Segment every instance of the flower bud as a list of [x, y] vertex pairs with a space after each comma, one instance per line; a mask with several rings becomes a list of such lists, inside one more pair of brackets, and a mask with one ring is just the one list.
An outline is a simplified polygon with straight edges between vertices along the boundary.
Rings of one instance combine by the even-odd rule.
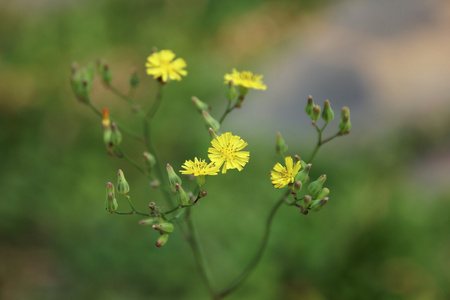
[[111, 72], [107, 63], [103, 63], [100, 67], [100, 75], [104, 84], [108, 86], [109, 86], [111, 82], [113, 77], [113, 73]]
[[167, 243], [169, 236], [169, 234], [165, 233], [163, 234], [161, 234], [156, 243], [156, 244], [157, 247], [161, 247], [165, 245]]
[[328, 196], [330, 192], [331, 191], [327, 188], [323, 188], [322, 190], [316, 198], [317, 199], [322, 199]]
[[280, 133], [278, 131], [276, 138], [276, 152], [279, 154], [283, 155], [288, 149], [288, 147], [285, 141]]
[[152, 154], [148, 152], [144, 152], [143, 154], [144, 160], [149, 169], [152, 169], [156, 164], [156, 159]]
[[125, 178], [123, 171], [120, 169], [119, 169], [117, 177], [117, 192], [123, 195], [126, 195], [130, 190], [129, 184], [128, 183]]
[[306, 184], [306, 183], [309, 179], [308, 175], [311, 169], [312, 164], [308, 164], [299, 172], [297, 174], [294, 179], [296, 180], [294, 181], [299, 181], [303, 184], [302, 185]]
[[168, 183], [170, 187], [172, 190], [176, 190], [176, 184], [181, 185], [182, 181], [180, 177], [175, 173], [171, 165], [167, 163], [166, 168], [168, 175]]
[[72, 67], [71, 86], [73, 92], [77, 99], [82, 103], [88, 104], [90, 100], [89, 99], [89, 94], [92, 88], [92, 82], [94, 75], [94, 71], [91, 65], [80, 70]]
[[332, 109], [331, 110], [330, 101], [328, 100], [326, 100], [324, 104], [324, 106], [322, 114], [322, 119], [327, 122], [328, 122], [334, 119], [334, 113]]
[[319, 119], [321, 111], [321, 107], [319, 105], [315, 105], [312, 112], [311, 117], [311, 118], [313, 121], [317, 121]]
[[139, 86], [140, 81], [138, 76], [137, 71], [138, 70], [134, 69], [130, 77], [129, 83], [132, 88], [137, 88], [138, 84]]
[[305, 108], [305, 113], [310, 116], [312, 116], [313, 109], [315, 105], [313, 101], [313, 100], [312, 96], [309, 96], [307, 102], [307, 104]]
[[197, 108], [198, 112], [202, 113], [203, 111], [207, 111], [211, 110], [211, 107], [207, 104], [198, 99], [197, 97], [193, 96], [191, 99], [191, 100]]
[[113, 144], [114, 145], [120, 145], [120, 144], [122, 140], [122, 135], [120, 131], [118, 130], [117, 125], [113, 122], [112, 124], [111, 122], [111, 126], [112, 132], [111, 141]]
[[112, 141], [112, 133], [111, 122], [109, 118], [109, 113], [108, 109], [103, 109], [102, 116], [103, 137], [104, 142], [107, 147]]
[[317, 180], [310, 183], [307, 190], [308, 190], [308, 192], [312, 197], [314, 199], [318, 199], [317, 197], [322, 191], [323, 184], [324, 184], [326, 180], [326, 176], [327, 175], [323, 174]]
[[232, 80], [230, 80], [228, 85], [228, 89], [226, 95], [227, 99], [231, 102], [230, 103], [235, 99], [236, 99], [237, 95], [237, 91], [234, 85]]
[[207, 111], [203, 110], [202, 113], [203, 116], [208, 127], [211, 127], [217, 133], [220, 128], [220, 124], [218, 121], [211, 117], [211, 116]]
[[350, 112], [348, 107], [343, 107], [341, 111], [341, 119], [339, 125], [340, 133], [343, 134], [348, 134], [351, 128], [350, 116]]
[[308, 213], [308, 209], [312, 201], [311, 196], [307, 195], [305, 195], [301, 203], [302, 208], [301, 209], [301, 213], [305, 215], [309, 214]]
[[217, 133], [210, 127], [209, 130], [209, 132], [211, 139], [214, 139], [218, 137]]
[[171, 233], [174, 231], [174, 227], [173, 223], [165, 222], [161, 223], [152, 225], [152, 228], [156, 230], [160, 231], [161, 234], [166, 233]]
[[109, 183], [106, 183], [106, 203], [105, 201], [106, 210], [109, 212], [113, 212], [118, 209], [118, 204], [116, 198], [115, 200], [114, 186], [111, 182], [107, 182]]
[[291, 189], [292, 193], [296, 194], [299, 193], [302, 187], [302, 185], [301, 181], [295, 181], [293, 185], [292, 184]]
[[179, 205], [184, 206], [189, 204], [190, 198], [190, 197], [179, 184], [177, 184], [175, 185], [176, 191], [176, 199]]
[[318, 200], [314, 200], [311, 205], [310, 207], [311, 211], [317, 212], [322, 209], [322, 208], [328, 201], [328, 197]]
[[139, 222], [140, 225], [150, 225], [152, 226], [158, 223], [159, 222], [159, 218], [155, 217], [151, 218], [144, 219], [140, 221]]

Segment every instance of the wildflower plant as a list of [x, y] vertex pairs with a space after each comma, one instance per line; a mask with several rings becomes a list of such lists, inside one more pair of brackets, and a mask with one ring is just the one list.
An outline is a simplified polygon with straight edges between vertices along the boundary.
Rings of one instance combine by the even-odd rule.
[[[109, 213], [117, 215], [135, 215], [145, 217], [138, 222], [142, 225], [151, 227], [160, 234], [156, 239], [156, 247], [162, 247], [167, 244], [172, 233], [176, 230], [181, 230], [192, 250], [203, 280], [212, 299], [221, 299], [233, 292], [241, 285], [258, 264], [266, 247], [273, 218], [280, 207], [286, 205], [299, 210], [301, 214], [306, 215], [311, 211], [318, 212], [328, 202], [330, 190], [324, 186], [327, 178], [325, 174], [310, 182], [309, 173], [312, 167], [312, 162], [321, 146], [337, 137], [349, 134], [351, 127], [350, 112], [347, 107], [342, 108], [337, 132], [324, 140], [323, 133], [334, 117], [334, 113], [328, 100], [321, 106], [315, 104], [311, 96], [308, 97], [305, 112], [318, 134], [318, 140], [309, 159], [302, 159], [296, 154], [287, 156], [288, 145], [280, 133], [276, 134], [275, 149], [280, 156], [282, 162], [274, 162], [273, 170], [260, 184], [272, 184], [274, 188], [282, 190], [280, 197], [273, 205], [268, 216], [262, 241], [254, 256], [246, 267], [235, 280], [221, 289], [213, 286], [211, 276], [192, 221], [192, 212], [200, 200], [208, 195], [204, 188], [208, 176], [226, 176], [227, 171], [242, 171], [249, 162], [250, 155], [259, 155], [245, 150], [247, 143], [236, 133], [229, 132], [221, 126], [228, 114], [242, 106], [249, 89], [266, 90], [267, 86], [262, 81], [263, 76], [247, 71], [238, 72], [235, 68], [230, 74], [225, 74], [227, 106], [222, 115], [216, 119], [209, 112], [211, 106], [195, 97], [191, 99], [199, 114], [204, 120], [208, 128], [211, 146], [202, 153], [208, 153], [207, 158], [201, 157], [187, 158], [183, 165], [174, 167], [169, 163], [160, 161], [153, 139], [153, 120], [163, 100], [162, 90], [176, 81], [182, 80], [188, 73], [185, 69], [187, 65], [183, 58], [179, 58], [170, 50], [155, 51], [149, 56], [145, 65], [147, 74], [153, 77], [158, 84], [158, 91], [155, 100], [148, 111], [144, 111], [135, 101], [135, 91], [141, 83], [136, 71], [131, 74], [128, 94], [121, 92], [112, 85], [113, 74], [108, 65], [101, 60], [97, 62], [97, 70], [105, 88], [124, 100], [141, 119], [144, 126], [142, 133], [136, 133], [111, 118], [107, 107], [101, 111], [91, 102], [90, 94], [93, 84], [94, 66], [79, 68], [75, 63], [72, 67], [71, 85], [74, 93], [79, 102], [86, 105], [100, 117], [103, 130], [103, 139], [108, 155], [125, 161], [135, 168], [148, 178], [152, 187], [159, 190], [162, 198], [150, 203], [147, 209], [136, 209], [130, 196], [132, 183], [128, 183], [122, 170], [118, 170], [116, 187], [112, 182], [106, 183], [106, 197], [105, 208]], [[143, 163], [139, 163], [122, 150], [121, 143], [131, 138], [142, 142]], [[187, 179], [180, 174], [197, 178], [194, 189], [182, 181]], [[317, 124], [320, 118], [324, 121], [321, 127]], [[126, 199], [127, 204], [122, 203], [121, 197]]]

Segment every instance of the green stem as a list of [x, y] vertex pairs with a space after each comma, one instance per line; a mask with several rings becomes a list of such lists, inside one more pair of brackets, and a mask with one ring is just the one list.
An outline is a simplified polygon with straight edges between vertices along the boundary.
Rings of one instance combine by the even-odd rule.
[[187, 236], [187, 240], [193, 252], [194, 257], [198, 268], [202, 278], [210, 294], [213, 299], [219, 299], [216, 294], [212, 285], [212, 278], [211, 273], [208, 267], [205, 256], [200, 246], [195, 228], [193, 222], [191, 218], [191, 208], [186, 208], [187, 212], [186, 213], [186, 221], [188, 228], [189, 232]]
[[133, 160], [126, 154], [123, 152], [121, 148], [117, 145], [115, 145], [115, 147], [120, 153], [121, 157], [122, 157], [126, 160], [138, 170], [145, 175], [147, 175], [147, 172]]
[[129, 204], [134, 212], [141, 215], [149, 216], [149, 214], [141, 211], [137, 210], [134, 206], [129, 195], [124, 195], [127, 199], [129, 203]]
[[231, 101], [228, 101], [228, 104], [226, 109], [224, 113], [220, 119], [219, 122], [221, 125], [227, 115], [235, 108], [235, 106], [231, 107]]
[[165, 197], [167, 203], [171, 206], [173, 206], [172, 199], [172, 195], [170, 190], [167, 186], [166, 182], [166, 178], [163, 174], [160, 161], [157, 154], [156, 149], [153, 143], [151, 132], [151, 125], [153, 118], [158, 110], [162, 101], [162, 91], [163, 85], [160, 83], [155, 101], [155, 102], [148, 112], [144, 118], [144, 130], [145, 142], [147, 150], [155, 157], [156, 162], [156, 169], [157, 175], [161, 183], [161, 187], [163, 192], [163, 196]]
[[217, 294], [215, 299], [219, 299], [223, 298], [232, 292], [240, 286], [251, 273], [258, 264], [261, 259], [268, 242], [271, 227], [273, 219], [276, 213], [281, 206], [285, 202], [285, 198], [289, 195], [290, 191], [288, 190], [275, 204], [272, 208], [268, 217], [265, 228], [264, 235], [258, 250], [255, 255], [251, 261], [241, 274], [226, 288], [222, 291]]

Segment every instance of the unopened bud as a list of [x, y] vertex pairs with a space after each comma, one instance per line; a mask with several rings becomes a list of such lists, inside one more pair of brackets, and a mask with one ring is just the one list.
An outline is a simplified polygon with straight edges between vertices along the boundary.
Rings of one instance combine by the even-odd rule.
[[220, 124], [218, 121], [211, 117], [211, 116], [207, 111], [203, 110], [202, 113], [203, 116], [208, 127], [211, 127], [217, 133], [220, 128]]
[[311, 211], [317, 212], [322, 209], [322, 208], [328, 201], [328, 197], [318, 200], [314, 200], [311, 205], [310, 207]]
[[172, 233], [174, 231], [174, 227], [173, 223], [165, 222], [161, 223], [152, 225], [152, 228], [156, 230], [160, 231], [160, 233]]
[[176, 199], [178, 203], [178, 204], [183, 206], [188, 205], [190, 201], [190, 197], [179, 184], [177, 184], [175, 185], [176, 191]]
[[327, 175], [323, 174], [316, 180], [312, 182], [308, 185], [308, 192], [312, 197], [314, 199], [318, 199], [317, 196], [322, 192], [323, 184], [324, 184], [326, 180], [326, 176]]
[[155, 188], [155, 189], [159, 187], [160, 183], [159, 180], [155, 179], [155, 180], [150, 181], [150, 185], [154, 188]]
[[202, 113], [202, 111], [207, 111], [211, 110], [211, 107], [207, 104], [198, 99], [198, 98], [194, 96], [192, 97], [191, 98], [192, 103], [193, 102], [196, 107], [198, 111], [198, 112]]
[[158, 223], [159, 222], [159, 218], [155, 217], [151, 218], [149, 218], [141, 220], [139, 222], [140, 225], [148, 225], [152, 226]]
[[112, 132], [111, 141], [113, 144], [114, 145], [120, 145], [120, 144], [122, 140], [122, 135], [120, 131], [118, 130], [117, 125], [113, 122], [112, 124], [111, 122], [111, 126]]
[[108, 109], [103, 109], [102, 116], [102, 121], [103, 135], [103, 139], [106, 146], [108, 147], [112, 140], [112, 133], [111, 122], [109, 118], [109, 113]]
[[115, 199], [114, 186], [111, 182], [107, 182], [109, 183], [106, 183], [106, 199], [105, 206], [107, 211], [109, 212], [113, 212], [117, 210], [118, 206], [117, 200]]
[[144, 152], [143, 154], [144, 160], [150, 170], [153, 166], [157, 165], [156, 164], [156, 158], [152, 154], [148, 152]]
[[100, 74], [103, 82], [105, 85], [109, 86], [111, 81], [112, 81], [113, 75], [113, 74], [109, 68], [109, 66], [105, 63], [104, 63], [100, 70]]
[[303, 184], [302, 185], [306, 184], [309, 179], [308, 175], [311, 169], [312, 164], [307, 164], [300, 172], [299, 171], [295, 177], [295, 181], [299, 181]]
[[315, 105], [312, 111], [311, 118], [313, 121], [317, 121], [319, 119], [321, 111], [321, 107], [319, 105]]
[[126, 195], [130, 190], [129, 184], [128, 183], [125, 178], [123, 171], [120, 169], [119, 169], [117, 177], [117, 192], [123, 195]]
[[176, 184], [181, 185], [182, 181], [180, 177], [175, 173], [171, 165], [167, 163], [166, 168], [168, 175], [168, 180], [169, 185], [172, 190], [176, 190]]
[[276, 138], [276, 151], [277, 153], [282, 155], [288, 150], [288, 146], [280, 133], [278, 131]]
[[341, 111], [341, 119], [339, 125], [340, 133], [343, 134], [348, 134], [351, 128], [350, 113], [350, 111], [348, 107], [343, 107]]
[[209, 130], [209, 132], [211, 139], [214, 139], [218, 137], [217, 133], [210, 127]]
[[161, 234], [156, 243], [156, 244], [157, 247], [161, 247], [165, 245], [167, 243], [169, 236], [169, 234], [165, 233], [163, 234]]
[[301, 181], [295, 181], [293, 185], [292, 184], [291, 189], [292, 193], [296, 194], [299, 193], [302, 187], [302, 185]]
[[305, 215], [309, 214], [308, 213], [308, 209], [312, 201], [311, 196], [307, 195], [305, 195], [301, 203], [302, 209], [301, 213], [303, 213]]
[[334, 119], [334, 113], [332, 109], [331, 110], [330, 101], [328, 100], [326, 100], [324, 104], [324, 106], [322, 114], [322, 119], [327, 122], [328, 122]]
[[305, 113], [310, 116], [312, 116], [313, 109], [315, 105], [313, 101], [313, 100], [312, 96], [309, 96], [307, 102], [307, 104], [305, 108]]
[[137, 71], [138, 70], [134, 69], [130, 77], [129, 83], [132, 88], [136, 88], [139, 85], [140, 81], [138, 76]]
[[206, 197], [207, 196], [207, 192], [204, 190], [202, 190], [200, 194], [200, 198]]
[[230, 103], [235, 99], [236, 99], [237, 95], [237, 91], [234, 85], [232, 80], [230, 80], [228, 85], [228, 89], [226, 95], [227, 99], [231, 102]]
[[317, 199], [322, 199], [328, 196], [330, 192], [331, 191], [327, 188], [323, 188], [322, 190], [316, 198]]

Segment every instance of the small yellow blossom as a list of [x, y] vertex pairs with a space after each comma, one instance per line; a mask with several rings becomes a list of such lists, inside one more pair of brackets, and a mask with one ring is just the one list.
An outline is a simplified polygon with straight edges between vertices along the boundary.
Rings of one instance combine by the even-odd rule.
[[248, 145], [245, 141], [244, 141], [238, 136], [233, 136], [229, 131], [213, 139], [211, 143], [213, 145], [208, 150], [209, 154], [208, 156], [210, 160], [216, 164], [216, 166], [221, 167], [223, 164], [222, 173], [225, 174], [228, 169], [238, 169], [240, 172], [249, 160], [249, 151], [240, 151]]
[[162, 50], [152, 54], [148, 57], [146, 65], [147, 69], [147, 74], [152, 76], [156, 79], [161, 78], [162, 82], [167, 82], [168, 79], [180, 81], [182, 77], [179, 75], [185, 76], [187, 75], [187, 71], [183, 69], [187, 66], [185, 61], [181, 57], [174, 60], [175, 54], [170, 50]]
[[195, 176], [216, 175], [218, 171], [219, 173], [220, 167], [221, 166], [217, 166], [213, 163], [211, 163], [207, 164], [205, 160], [200, 160], [195, 157], [194, 161], [190, 160], [186, 160], [184, 164], [181, 166], [186, 170], [181, 170], [180, 173], [185, 174], [191, 174]]
[[285, 158], [286, 167], [284, 167], [278, 162], [274, 167], [274, 171], [271, 171], [271, 181], [275, 188], [282, 188], [289, 184], [294, 182], [294, 178], [301, 168], [301, 164], [299, 160], [295, 165], [291, 156]]
[[260, 80], [263, 78], [263, 75], [255, 75], [251, 72], [249, 71], [245, 71], [239, 72], [235, 69], [233, 69], [231, 74], [227, 74], [224, 76], [225, 82], [225, 84], [229, 84], [230, 81], [233, 81], [233, 84], [237, 86], [244, 86], [242, 87], [257, 89], [262, 90], [266, 90], [267, 86]]

